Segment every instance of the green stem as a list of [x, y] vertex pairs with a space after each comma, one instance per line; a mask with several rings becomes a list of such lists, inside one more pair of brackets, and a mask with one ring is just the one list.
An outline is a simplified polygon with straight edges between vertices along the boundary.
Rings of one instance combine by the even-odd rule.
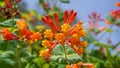
[[66, 60], [67, 59], [67, 55], [66, 50], [64, 45], [63, 44], [63, 49]]
[[9, 41], [7, 41], [7, 51], [9, 48]]
[[16, 55], [16, 60], [18, 64], [17, 68], [22, 68], [21, 64], [20, 57], [21, 48], [17, 48]]

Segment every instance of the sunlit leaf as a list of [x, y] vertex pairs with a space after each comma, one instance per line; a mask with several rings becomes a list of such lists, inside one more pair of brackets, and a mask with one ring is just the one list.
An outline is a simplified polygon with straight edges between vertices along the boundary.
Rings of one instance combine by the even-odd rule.
[[114, 31], [111, 29], [105, 28], [105, 31], [111, 33]]
[[95, 46], [105, 47], [113, 49], [113, 46], [112, 46], [108, 44], [101, 43], [98, 41], [94, 41], [93, 44], [97, 45]]

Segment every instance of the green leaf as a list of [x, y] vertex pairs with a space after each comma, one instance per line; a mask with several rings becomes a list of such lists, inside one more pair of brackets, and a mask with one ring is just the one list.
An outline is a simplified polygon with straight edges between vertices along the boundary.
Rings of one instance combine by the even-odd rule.
[[27, 68], [36, 68], [35, 64], [26, 63], [28, 64], [24, 67]]
[[106, 17], [107, 19], [108, 20], [112, 23], [116, 22], [115, 21], [115, 19], [110, 15], [109, 15]]
[[71, 1], [67, 0], [59, 0], [64, 3], [69, 3]]
[[112, 46], [108, 44], [104, 44], [97, 41], [94, 41], [93, 44], [97, 46], [110, 48], [113, 49], [113, 46]]
[[31, 53], [25, 48], [23, 49], [22, 50], [20, 54], [20, 57], [32, 57]]
[[39, 3], [42, 4], [44, 3], [44, 0], [39, 0]]
[[2, 58], [14, 58], [15, 57], [15, 53], [12, 51], [5, 51], [7, 52], [3, 52], [0, 56]]
[[5, 6], [5, 2], [0, 2], [0, 6], [2, 7]]
[[92, 35], [91, 35], [89, 31], [86, 30], [86, 35], [85, 40], [89, 43], [91, 43], [95, 41], [95, 40]]
[[59, 63], [58, 68], [65, 68], [66, 65], [64, 64], [60, 64]]
[[36, 68], [35, 64], [31, 64], [33, 65], [29, 68]]
[[105, 28], [105, 31], [111, 33], [114, 31], [111, 29]]
[[108, 48], [106, 46], [104, 49], [106, 54], [109, 61], [112, 62], [112, 56]]
[[30, 68], [30, 65], [32, 64], [28, 63], [27, 64], [25, 67], [26, 68]]
[[116, 25], [120, 25], [120, 20], [116, 20], [115, 23]]
[[49, 64], [48, 63], [44, 63], [46, 64], [43, 64], [42, 68], [49, 68]]
[[12, 51], [5, 51], [7, 52], [3, 52], [0, 56], [0, 61], [4, 63], [12, 66], [15, 65], [16, 62], [14, 61], [15, 59], [15, 53]]
[[58, 45], [53, 49], [52, 54], [51, 60], [56, 61], [60, 63], [66, 63], [64, 64], [69, 63], [76, 63], [80, 61], [83, 61], [81, 57], [82, 56], [77, 55], [72, 48], [67, 45], [65, 45], [66, 52], [67, 56], [67, 60], [65, 57], [63, 47], [64, 46]]
[[18, 19], [10, 19], [2, 22], [0, 22], [0, 26], [3, 27], [12, 27], [16, 25], [16, 20]]

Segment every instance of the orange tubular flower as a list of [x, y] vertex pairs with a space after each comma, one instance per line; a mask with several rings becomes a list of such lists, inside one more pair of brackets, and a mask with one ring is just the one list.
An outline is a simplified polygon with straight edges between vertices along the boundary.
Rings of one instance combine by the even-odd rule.
[[82, 64], [82, 62], [78, 62], [77, 64], [66, 65], [66, 68], [81, 68]]
[[84, 66], [88, 68], [95, 68], [94, 65], [94, 64], [89, 63], [85, 63], [81, 65]]
[[[70, 47], [74, 49], [77, 54], [80, 55], [82, 54], [84, 49], [82, 48], [86, 46], [86, 45], [85, 41], [84, 43], [80, 41], [80, 38], [84, 37], [86, 34], [86, 33], [82, 26], [82, 21], [80, 21], [72, 27], [71, 26], [70, 24], [75, 20], [77, 13], [75, 11], [71, 10], [68, 14], [68, 11], [66, 11], [64, 12], [63, 21], [63, 23], [60, 28], [60, 24], [58, 18], [58, 16], [55, 12], [54, 15], [55, 24], [51, 17], [47, 15], [48, 16], [42, 17], [42, 21], [46, 24], [49, 25], [52, 30], [53, 31], [49, 30], [46, 30], [44, 33], [44, 37], [51, 41], [53, 39], [55, 39], [57, 43], [60, 43], [62, 45], [66, 44], [70, 46]], [[48, 49], [50, 49], [49, 46], [49, 44], [47, 43], [45, 44], [48, 44]], [[54, 45], [50, 45], [51, 47]]]
[[24, 35], [27, 30], [28, 25], [27, 24], [25, 20], [21, 19], [22, 20], [17, 20], [16, 23], [17, 27], [18, 25], [19, 33], [20, 35]]
[[22, 20], [17, 20], [16, 23], [19, 29], [23, 30], [24, 28], [24, 30], [27, 29], [28, 26], [25, 20], [21, 19]]
[[66, 68], [81, 68], [83, 66], [87, 68], [94, 68], [94, 65], [89, 63], [85, 63], [79, 62], [76, 64], [66, 65]]
[[12, 6], [10, 0], [4, 0], [6, 4], [6, 5], [9, 9], [10, 14], [12, 14], [13, 10], [12, 12]]
[[28, 30], [28, 25], [26, 21], [22, 19], [20, 21], [19, 19], [16, 23], [18, 27], [19, 34], [26, 40], [30, 42], [30, 44], [33, 44], [35, 41], [43, 39], [42, 38], [42, 37], [41, 33], [32, 31], [30, 30]]
[[106, 24], [110, 24], [112, 23], [108, 20], [106, 20]]
[[114, 17], [115, 20], [116, 18], [116, 20], [120, 18], [120, 8], [116, 10], [110, 12], [110, 15]]
[[117, 2], [116, 1], [115, 6], [120, 7], [120, 2]]
[[18, 40], [19, 38], [13, 34], [6, 28], [2, 28], [0, 31], [1, 35], [2, 34], [5, 41], [12, 40]]
[[66, 36], [68, 34], [70, 27], [70, 25], [65, 23], [65, 25], [64, 23], [61, 27], [61, 32], [65, 34]]
[[30, 42], [31, 44], [38, 40], [41, 40], [42, 38], [42, 34], [38, 32], [34, 32], [30, 37]]
[[50, 55], [49, 50], [44, 50], [46, 51], [41, 51], [39, 52], [41, 57], [45, 59], [45, 60], [49, 59]]
[[64, 45], [65, 39], [65, 35], [62, 33], [58, 33], [55, 35], [55, 39], [62, 45]]
[[50, 48], [51, 46], [50, 42], [47, 40], [43, 40], [42, 43], [42, 45], [47, 47]]
[[53, 40], [53, 34], [51, 30], [49, 29], [47, 29], [44, 33], [44, 38], [48, 38], [49, 40]]

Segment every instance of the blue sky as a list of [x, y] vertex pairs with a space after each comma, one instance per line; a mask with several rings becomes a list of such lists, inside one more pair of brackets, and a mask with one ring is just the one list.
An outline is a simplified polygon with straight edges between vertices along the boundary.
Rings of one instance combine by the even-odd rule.
[[[91, 13], [92, 12], [97, 12], [101, 14], [103, 18], [105, 18], [107, 14], [110, 10], [112, 10], [116, 9], [115, 5], [113, 4], [117, 1], [120, 1], [118, 0], [70, 0], [70, 3], [62, 3], [58, 2], [57, 5], [59, 7], [63, 10], [67, 10], [74, 9], [78, 14], [77, 13], [77, 18], [81, 19], [85, 21], [87, 19], [87, 15]], [[39, 9], [40, 8], [39, 4], [39, 0], [33, 0], [35, 1], [31, 0], [23, 0], [26, 1], [28, 4], [28, 9], [34, 9], [39, 12], [43, 10]]]

